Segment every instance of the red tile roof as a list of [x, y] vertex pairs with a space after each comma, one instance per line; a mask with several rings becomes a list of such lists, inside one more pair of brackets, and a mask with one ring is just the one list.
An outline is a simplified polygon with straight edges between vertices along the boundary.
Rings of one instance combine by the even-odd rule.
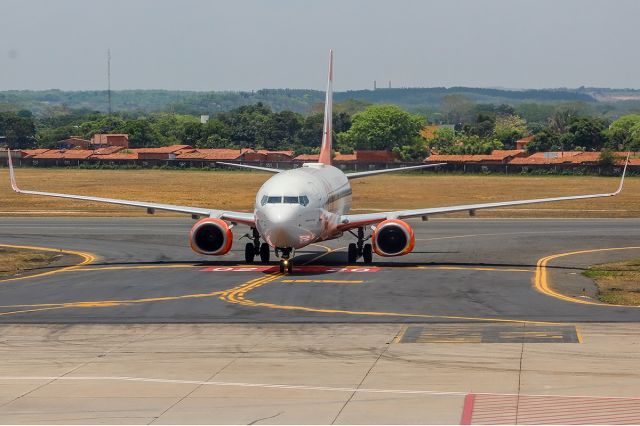
[[333, 159], [335, 161], [351, 162], [355, 162], [357, 160], [356, 155], [355, 153], [349, 154], [336, 153], [336, 154]]
[[192, 148], [191, 146], [187, 145], [173, 145], [169, 146], [150, 148], [145, 148], [133, 149], [132, 151], [136, 152], [139, 154], [170, 154], [175, 153], [179, 151]]
[[377, 162], [381, 163], [390, 162], [394, 162], [398, 157], [396, 154], [390, 151], [378, 150], [356, 150], [355, 153], [358, 162]]
[[26, 150], [21, 150], [23, 158], [27, 158], [44, 153], [50, 150], [51, 149], [24, 149]]
[[293, 159], [296, 161], [316, 162], [319, 160], [319, 154], [302, 154], [297, 156]]
[[86, 159], [93, 155], [94, 151], [92, 150], [83, 150], [74, 149], [70, 150], [49, 150], [40, 154], [33, 156], [34, 159]]
[[518, 143], [527, 143], [531, 141], [535, 138], [535, 135], [531, 135], [520, 139], [515, 142]]
[[108, 146], [110, 147], [99, 148], [94, 151], [94, 155], [107, 155], [115, 153], [125, 149], [124, 147], [120, 146]]
[[260, 150], [255, 151], [259, 154], [267, 155], [272, 154], [279, 154], [288, 156], [293, 157], [294, 151], [286, 150], [278, 151]]

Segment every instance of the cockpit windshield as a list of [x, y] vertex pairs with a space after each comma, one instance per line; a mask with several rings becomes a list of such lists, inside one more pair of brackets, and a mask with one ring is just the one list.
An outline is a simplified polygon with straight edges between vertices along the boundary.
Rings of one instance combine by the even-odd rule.
[[267, 204], [298, 204], [306, 207], [309, 203], [309, 199], [306, 195], [298, 196], [270, 196], [264, 195], [261, 200], [261, 205], [263, 206]]

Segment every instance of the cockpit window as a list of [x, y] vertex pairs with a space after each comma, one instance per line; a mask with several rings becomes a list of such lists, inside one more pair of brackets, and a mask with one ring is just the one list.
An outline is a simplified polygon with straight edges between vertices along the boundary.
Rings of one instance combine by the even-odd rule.
[[270, 196], [264, 195], [261, 200], [261, 205], [263, 206], [266, 204], [278, 204], [282, 203], [287, 204], [298, 204], [306, 207], [309, 203], [309, 199], [306, 195], [298, 196]]

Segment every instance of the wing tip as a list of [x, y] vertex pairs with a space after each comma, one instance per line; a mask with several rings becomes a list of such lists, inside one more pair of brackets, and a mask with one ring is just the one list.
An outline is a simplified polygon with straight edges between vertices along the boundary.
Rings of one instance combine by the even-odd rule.
[[17, 185], [15, 177], [15, 172], [13, 167], [11, 151], [8, 147], [7, 149], [7, 154], [9, 170], [10, 181], [12, 189], [16, 192], [19, 193], [21, 192]]

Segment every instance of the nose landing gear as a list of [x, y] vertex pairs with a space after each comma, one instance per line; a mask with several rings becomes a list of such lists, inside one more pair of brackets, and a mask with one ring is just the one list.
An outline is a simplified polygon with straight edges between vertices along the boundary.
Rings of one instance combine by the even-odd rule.
[[268, 263], [270, 259], [270, 249], [268, 243], [260, 243], [260, 236], [258, 232], [255, 228], [252, 228], [252, 236], [253, 242], [250, 242], [245, 245], [245, 261], [248, 263], [253, 263], [256, 256], [259, 256], [261, 263]]
[[291, 274], [293, 270], [293, 263], [290, 258], [292, 252], [292, 248], [282, 248], [280, 249], [276, 249], [276, 253], [281, 250], [281, 258], [279, 268], [279, 272], [282, 273], [286, 272]]

